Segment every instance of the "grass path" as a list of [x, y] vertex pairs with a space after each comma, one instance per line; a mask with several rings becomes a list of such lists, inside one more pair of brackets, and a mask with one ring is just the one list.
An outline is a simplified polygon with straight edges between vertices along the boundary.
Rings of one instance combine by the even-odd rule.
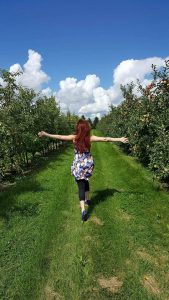
[[158, 183], [152, 181], [152, 175], [133, 159], [120, 152], [116, 145], [108, 143], [96, 143], [91, 146], [95, 161], [95, 168], [94, 173], [90, 181], [92, 205], [89, 209], [89, 220], [82, 224], [76, 184], [70, 173], [70, 168], [73, 157], [72, 145], [52, 159], [41, 171], [29, 176], [7, 191], [2, 193], [0, 200], [0, 299], [35, 300], [105, 300], [109, 299], [130, 300], [169, 299], [169, 222], [168, 218], [169, 212], [169, 195], [159, 189]]

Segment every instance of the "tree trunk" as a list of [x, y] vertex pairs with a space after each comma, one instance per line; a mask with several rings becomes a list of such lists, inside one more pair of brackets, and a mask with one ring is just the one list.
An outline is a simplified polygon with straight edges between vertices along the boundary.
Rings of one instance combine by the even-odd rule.
[[28, 152], [26, 150], [25, 154], [26, 160], [26, 165], [28, 166], [29, 165], [28, 160]]

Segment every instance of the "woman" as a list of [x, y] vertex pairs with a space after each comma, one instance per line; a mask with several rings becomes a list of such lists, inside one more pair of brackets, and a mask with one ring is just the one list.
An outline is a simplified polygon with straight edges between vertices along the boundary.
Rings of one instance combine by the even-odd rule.
[[72, 166], [71, 167], [71, 173], [74, 177], [76, 182], [77, 182], [79, 195], [80, 204], [82, 215], [82, 220], [85, 221], [87, 220], [87, 212], [85, 209], [85, 204], [90, 206], [91, 202], [89, 198], [89, 178], [92, 174], [94, 169], [94, 162], [93, 157], [90, 151], [92, 141], [93, 142], [110, 142], [119, 141], [124, 143], [128, 143], [128, 138], [123, 137], [121, 138], [102, 137], [90, 135], [91, 128], [88, 121], [81, 119], [77, 122], [75, 134], [67, 135], [60, 135], [50, 134], [43, 131], [39, 132], [38, 135], [40, 137], [45, 136], [51, 138], [63, 140], [68, 141], [72, 141], [74, 144], [74, 150], [75, 154]]

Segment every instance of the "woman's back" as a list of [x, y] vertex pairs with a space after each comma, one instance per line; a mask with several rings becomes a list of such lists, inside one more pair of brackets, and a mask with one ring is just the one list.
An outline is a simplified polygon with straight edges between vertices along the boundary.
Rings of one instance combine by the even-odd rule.
[[74, 150], [75, 154], [72, 166], [71, 167], [71, 173], [77, 180], [81, 179], [85, 179], [86, 180], [92, 175], [94, 167], [94, 161], [91, 153], [89, 149], [85, 148], [84, 148], [83, 152], [79, 151], [76, 146], [76, 142], [74, 138], [73, 142], [74, 146]]
[[77, 142], [76, 139], [77, 135], [74, 135], [74, 137], [72, 141], [74, 145], [74, 149], [78, 152], [81, 153], [90, 152], [90, 144], [91, 142], [89, 138], [89, 142], [90, 141], [88, 144], [89, 147], [86, 147], [85, 139], [80, 141], [81, 144], [83, 144], [83, 151], [79, 151], [77, 146]]

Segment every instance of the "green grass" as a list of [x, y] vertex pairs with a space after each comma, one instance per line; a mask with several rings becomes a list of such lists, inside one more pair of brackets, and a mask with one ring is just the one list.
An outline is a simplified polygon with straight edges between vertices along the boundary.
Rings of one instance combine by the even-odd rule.
[[92, 205], [89, 209], [89, 220], [82, 224], [76, 183], [70, 173], [70, 168], [73, 157], [73, 149], [72, 145], [57, 155], [51, 158], [47, 164], [40, 170], [22, 180], [5, 192], [1, 193], [0, 204], [0, 299], [14, 299], [21, 300], [28, 299], [47, 300], [51, 299], [80, 300], [105, 300], [109, 299], [130, 300], [169, 299], [169, 223], [168, 219], [169, 209], [169, 195], [160, 189], [158, 182], [154, 181], [151, 173], [136, 162], [134, 158], [125, 156], [114, 143], [93, 143], [92, 151], [95, 161], [95, 171], [90, 181]]

